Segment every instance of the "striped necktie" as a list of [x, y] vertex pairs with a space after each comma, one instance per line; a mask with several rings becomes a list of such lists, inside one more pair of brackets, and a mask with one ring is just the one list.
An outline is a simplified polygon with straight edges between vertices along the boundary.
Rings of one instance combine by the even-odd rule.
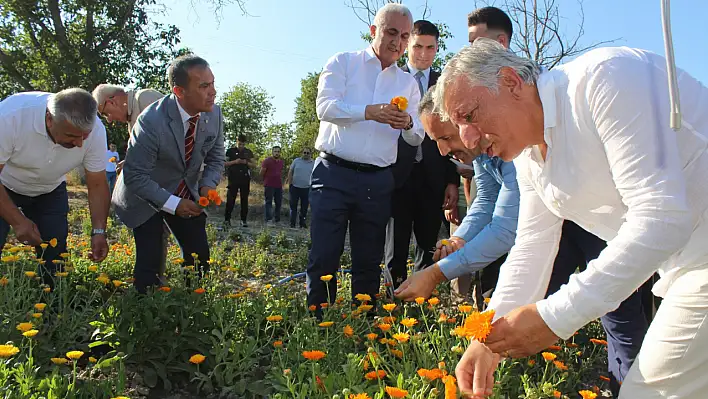
[[[197, 116], [191, 117], [188, 121], [188, 129], [185, 136], [185, 160], [186, 168], [190, 167], [189, 166], [193, 150], [197, 123], [199, 119], [199, 114], [195, 115]], [[186, 184], [185, 180], [182, 180], [179, 185], [176, 191], [175, 190], [175, 195], [181, 198], [188, 199], [193, 199], [193, 198]]]
[[[418, 71], [414, 76], [418, 84], [419, 89], [421, 97], [422, 98], [425, 93], [425, 90], [422, 83], [422, 79], [424, 75], [422, 71]], [[422, 150], [422, 146], [418, 145], [415, 157], [415, 162], [421, 162], [423, 157]]]

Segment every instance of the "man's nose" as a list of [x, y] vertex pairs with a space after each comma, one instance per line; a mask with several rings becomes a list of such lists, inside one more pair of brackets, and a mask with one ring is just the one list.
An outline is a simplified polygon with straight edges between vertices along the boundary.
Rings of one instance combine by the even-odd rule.
[[471, 125], [459, 125], [459, 131], [460, 137], [462, 141], [466, 148], [471, 149], [475, 149], [479, 143], [480, 139], [480, 132], [475, 126]]

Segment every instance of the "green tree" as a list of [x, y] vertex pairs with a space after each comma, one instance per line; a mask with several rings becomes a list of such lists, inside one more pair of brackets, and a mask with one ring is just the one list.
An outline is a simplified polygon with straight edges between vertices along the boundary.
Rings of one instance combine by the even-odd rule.
[[298, 154], [293, 152], [293, 144], [295, 140], [295, 132], [293, 129], [292, 123], [275, 123], [268, 126], [262, 140], [260, 140], [260, 146], [263, 150], [263, 155], [270, 155], [272, 147], [276, 145], [281, 146], [281, 156], [288, 165]]
[[0, 98], [15, 92], [37, 90], [56, 92], [68, 87], [81, 87], [91, 91], [97, 84], [106, 82], [167, 90], [165, 69], [175, 52], [175, 48], [179, 41], [179, 30], [173, 25], [158, 24], [150, 19], [149, 8], [154, 7], [157, 0], [66, 0], [62, 1], [56, 0], [0, 0], [0, 90]]
[[240, 82], [223, 95], [219, 103], [223, 112], [225, 125], [224, 130], [225, 139], [231, 144], [235, 143], [238, 135], [243, 134], [252, 145], [251, 151], [263, 153], [263, 146], [268, 142], [266, 129], [274, 111], [272, 103], [272, 98], [263, 88]]
[[315, 141], [319, 131], [319, 126], [320, 122], [317, 116], [316, 109], [317, 86], [320, 74], [319, 72], [310, 72], [306, 77], [301, 80], [301, 90], [300, 95], [295, 99], [296, 105], [294, 119], [294, 139], [291, 145], [291, 150], [295, 158], [299, 156], [304, 148], [309, 148], [313, 149]]

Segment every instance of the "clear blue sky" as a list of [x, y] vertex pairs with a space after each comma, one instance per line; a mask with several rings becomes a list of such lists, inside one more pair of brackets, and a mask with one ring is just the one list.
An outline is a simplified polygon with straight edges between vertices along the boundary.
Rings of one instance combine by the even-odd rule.
[[[168, 9], [166, 15], [156, 17], [160, 21], [174, 24], [181, 29], [182, 44], [209, 61], [216, 78], [217, 90], [222, 94], [239, 81], [262, 87], [272, 96], [275, 109], [274, 122], [286, 122], [292, 120], [295, 98], [299, 95], [300, 81], [309, 72], [319, 71], [330, 56], [337, 52], [358, 49], [365, 47], [359, 33], [367, 28], [345, 4], [344, 0], [247, 0], [247, 8], [251, 16], [244, 16], [236, 5], [227, 6], [218, 21], [210, 8], [196, 0], [197, 7], [183, 6], [184, 1], [176, 2], [181, 6]], [[580, 42], [586, 43], [621, 38], [613, 44], [637, 47], [664, 54], [659, 0], [586, 0], [584, 4], [585, 22], [585, 34]], [[673, 0], [671, 12], [673, 35], [677, 65], [708, 85], [708, 45], [705, 40], [707, 30], [708, 0]], [[467, 38], [466, 14], [474, 9], [474, 1], [452, 0], [430, 0], [431, 15], [428, 20], [447, 23], [454, 37], [447, 42], [449, 51], [455, 51], [465, 45]], [[579, 14], [576, 0], [558, 0], [565, 29], [569, 32], [576, 32], [579, 21]], [[410, 8], [416, 19], [421, 17], [423, 0], [406, 0], [405, 4]]]

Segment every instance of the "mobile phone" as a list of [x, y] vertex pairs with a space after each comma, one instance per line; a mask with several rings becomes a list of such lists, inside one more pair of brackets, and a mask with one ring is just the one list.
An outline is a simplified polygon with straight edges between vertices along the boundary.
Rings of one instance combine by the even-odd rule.
[[462, 169], [472, 170], [475, 169], [471, 166], [463, 163], [453, 158], [450, 158], [450, 162], [451, 161], [458, 167]]

